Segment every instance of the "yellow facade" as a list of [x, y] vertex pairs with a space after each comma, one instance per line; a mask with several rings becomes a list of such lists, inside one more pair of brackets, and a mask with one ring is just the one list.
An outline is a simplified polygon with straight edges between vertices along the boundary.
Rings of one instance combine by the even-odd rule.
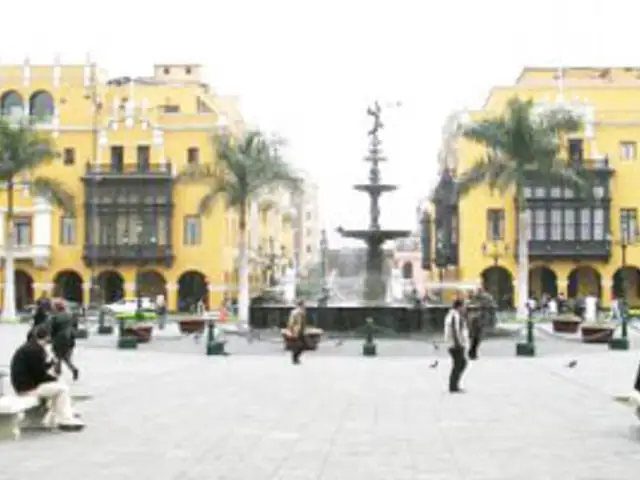
[[[88, 301], [92, 270], [83, 256], [85, 245], [85, 187], [83, 180], [89, 164], [95, 169], [108, 169], [111, 145], [123, 146], [125, 164], [135, 163], [138, 146], [149, 146], [151, 166], [170, 166], [172, 173], [181, 172], [189, 160], [207, 162], [215, 157], [211, 134], [223, 127], [235, 134], [241, 134], [244, 126], [236, 101], [216, 96], [201, 79], [199, 65], [156, 65], [153, 76], [131, 79], [122, 78], [109, 80], [105, 72], [92, 63], [84, 65], [25, 65], [0, 66], [0, 95], [4, 108], [3, 115], [13, 117], [34, 111], [29, 101], [42, 92], [40, 99], [49, 99], [53, 107], [40, 119], [38, 127], [53, 137], [59, 156], [34, 174], [59, 179], [76, 198], [75, 241], [62, 245], [62, 214], [24, 191], [15, 195], [16, 215], [30, 222], [31, 241], [17, 247], [22, 252], [16, 255], [16, 291], [19, 307], [29, 303], [42, 292], [54, 292], [61, 272], [74, 272], [81, 281], [83, 302]], [[153, 263], [138, 267], [130, 262], [96, 265], [92, 272], [98, 277], [105, 271], [116, 271], [122, 278], [125, 298], [134, 298], [136, 278], [155, 277], [161, 285], [141, 285], [142, 294], [164, 293], [169, 310], [178, 310], [182, 286], [180, 278], [192, 271], [206, 280], [209, 308], [217, 308], [225, 296], [236, 297], [237, 281], [236, 266], [237, 216], [219, 202], [208, 216], [200, 219], [200, 239], [191, 246], [185, 243], [185, 216], [196, 216], [199, 201], [207, 190], [206, 186], [177, 184], [172, 193], [173, 208], [170, 243], [174, 252], [171, 265]], [[21, 98], [25, 108], [19, 109], [6, 99]], [[5, 213], [6, 195], [1, 193], [0, 208]], [[47, 211], [49, 216], [39, 215], [36, 222], [37, 211]], [[153, 275], [139, 276], [142, 271], [153, 271]]]
[[[640, 68], [525, 68], [514, 85], [493, 88], [482, 110], [469, 112], [466, 120], [475, 120], [498, 115], [512, 96], [533, 100], [542, 107], [561, 103], [582, 115], [584, 129], [574, 137], [583, 140], [585, 162], [608, 160], [613, 172], [610, 182], [610, 224], [605, 234], [611, 245], [609, 259], [583, 260], [578, 257], [544, 261], [530, 258], [530, 292], [538, 298], [550, 288], [542, 286], [541, 276], [546, 275], [548, 285], [554, 275], [558, 293], [573, 296], [581, 296], [589, 293], [599, 295], [606, 306], [611, 298], [614, 275], [622, 266], [621, 227], [620, 210], [627, 209], [636, 212], [640, 205], [637, 180], [640, 176], [640, 159], [636, 146], [640, 139]], [[459, 267], [457, 271], [458, 281], [487, 283], [487, 272], [496, 267], [507, 271], [513, 291], [513, 298], [517, 298], [516, 229], [516, 214], [513, 193], [501, 196], [497, 193], [491, 193], [487, 187], [480, 187], [461, 199], [459, 203]], [[626, 247], [626, 264], [629, 268], [626, 278], [627, 297], [633, 305], [640, 303], [639, 276], [634, 270], [640, 267], [640, 245], [635, 243]], [[459, 174], [472, 165], [484, 153], [478, 145], [459, 138], [455, 164], [441, 166], [454, 169]], [[487, 241], [487, 212], [490, 208], [504, 211], [504, 233], [502, 241]]]

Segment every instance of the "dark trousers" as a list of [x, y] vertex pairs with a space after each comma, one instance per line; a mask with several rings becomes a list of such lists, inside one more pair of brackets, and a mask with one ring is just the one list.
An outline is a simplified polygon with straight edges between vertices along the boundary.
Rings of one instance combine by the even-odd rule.
[[470, 359], [474, 360], [477, 359], [478, 348], [480, 344], [481, 340], [481, 336], [479, 335], [475, 335], [470, 338], [470, 345], [468, 353]]
[[300, 334], [296, 340], [293, 344], [291, 349], [292, 357], [292, 363], [296, 364], [300, 363], [300, 357], [303, 352], [306, 348], [306, 344], [304, 334]]
[[467, 365], [467, 361], [465, 357], [465, 352], [463, 347], [452, 347], [448, 349], [452, 359], [452, 366], [450, 374], [449, 383], [449, 392], [460, 391], [459, 382], [462, 375]]
[[640, 365], [639, 365], [636, 379], [635, 383], [634, 388], [639, 394], [640, 392]]

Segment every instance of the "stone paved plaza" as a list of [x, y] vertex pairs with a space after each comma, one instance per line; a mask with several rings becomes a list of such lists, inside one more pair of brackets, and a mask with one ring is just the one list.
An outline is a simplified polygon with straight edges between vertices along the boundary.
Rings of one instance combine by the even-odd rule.
[[[373, 358], [325, 353], [332, 345], [322, 345], [320, 352], [307, 354], [301, 366], [293, 367], [280, 349], [261, 354], [212, 357], [171, 351], [171, 347], [121, 352], [95, 339], [81, 343], [76, 356], [83, 372], [75, 392], [92, 394], [93, 399], [79, 405], [89, 425], [84, 432], [26, 436], [19, 442], [0, 442], [0, 480], [24, 480], [44, 476], [49, 480], [84, 478], [95, 480], [137, 479], [232, 480], [419, 480], [494, 480], [561, 479], [624, 480], [637, 478], [640, 467], [640, 424], [630, 410], [614, 403], [611, 396], [629, 392], [639, 358], [638, 352], [608, 352], [605, 346], [583, 346], [567, 342], [539, 358], [525, 359], [504, 355], [487, 355], [471, 365], [464, 382], [470, 393], [453, 397], [444, 392], [449, 363], [444, 353], [426, 349], [424, 354]], [[14, 346], [24, 337], [26, 327], [0, 325], [0, 365], [7, 365]], [[501, 340], [486, 349], [513, 349], [513, 340]], [[568, 359], [578, 358], [576, 369], [565, 368]], [[442, 364], [435, 370], [428, 366], [438, 356]]]

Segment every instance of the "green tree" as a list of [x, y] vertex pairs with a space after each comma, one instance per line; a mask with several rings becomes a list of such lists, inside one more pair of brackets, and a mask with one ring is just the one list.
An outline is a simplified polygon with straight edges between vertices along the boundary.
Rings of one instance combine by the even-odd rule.
[[537, 111], [532, 100], [522, 100], [514, 97], [509, 101], [503, 114], [464, 125], [462, 133], [463, 137], [485, 147], [485, 153], [472, 167], [462, 173], [457, 183], [458, 191], [461, 196], [480, 186], [488, 186], [491, 191], [496, 191], [501, 195], [515, 193], [518, 216], [518, 315], [524, 317], [527, 313], [529, 257], [529, 226], [524, 188], [534, 178], [536, 183], [569, 186], [585, 194], [589, 191], [590, 177], [586, 169], [566, 160], [564, 147], [567, 135], [579, 131], [582, 126], [580, 118], [568, 110], [561, 107]]
[[214, 135], [215, 156], [207, 163], [190, 165], [179, 175], [178, 182], [207, 184], [208, 191], [200, 200], [198, 210], [200, 215], [207, 215], [217, 200], [223, 200], [227, 208], [235, 209], [239, 218], [239, 238], [238, 253], [239, 275], [239, 296], [238, 300], [239, 320], [243, 325], [247, 325], [249, 320], [249, 260], [247, 240], [247, 228], [250, 203], [258, 200], [262, 195], [281, 188], [296, 192], [299, 188], [302, 180], [295, 173], [291, 165], [282, 158], [278, 148], [281, 142], [269, 140], [260, 130], [252, 130], [237, 138], [227, 133]]
[[4, 273], [5, 283], [2, 318], [11, 319], [16, 318], [15, 277], [14, 253], [15, 247], [14, 214], [14, 196], [15, 188], [22, 185], [29, 186], [33, 194], [45, 198], [53, 205], [61, 209], [68, 215], [75, 215], [74, 196], [56, 179], [37, 175], [34, 171], [39, 167], [51, 162], [55, 156], [55, 149], [50, 137], [37, 130], [32, 122], [15, 122], [0, 118], [0, 180], [5, 186], [7, 195], [6, 199], [5, 234], [4, 242], [5, 248], [5, 258]]

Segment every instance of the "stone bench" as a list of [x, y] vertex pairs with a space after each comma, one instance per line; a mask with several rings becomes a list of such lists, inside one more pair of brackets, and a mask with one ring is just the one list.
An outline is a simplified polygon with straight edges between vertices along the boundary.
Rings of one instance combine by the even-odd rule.
[[43, 408], [40, 401], [37, 397], [26, 395], [22, 396], [10, 395], [5, 395], [0, 398], [0, 438], [11, 436], [16, 440], [20, 438], [23, 425], [27, 412]]

